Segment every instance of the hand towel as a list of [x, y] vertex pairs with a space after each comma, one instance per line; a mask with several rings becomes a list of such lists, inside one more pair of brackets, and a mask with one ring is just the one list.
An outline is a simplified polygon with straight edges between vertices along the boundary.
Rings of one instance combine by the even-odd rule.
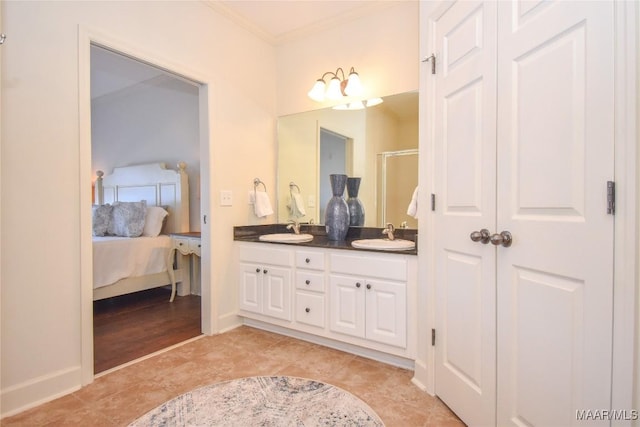
[[406, 213], [412, 217], [417, 219], [418, 215], [418, 187], [416, 187], [414, 191], [409, 205]]
[[304, 203], [301, 194], [297, 193], [291, 193], [291, 212], [292, 216], [297, 217], [301, 217], [307, 214], [304, 208]]
[[260, 218], [273, 214], [273, 210], [267, 193], [262, 191], [256, 191], [255, 194], [254, 208], [256, 216]]

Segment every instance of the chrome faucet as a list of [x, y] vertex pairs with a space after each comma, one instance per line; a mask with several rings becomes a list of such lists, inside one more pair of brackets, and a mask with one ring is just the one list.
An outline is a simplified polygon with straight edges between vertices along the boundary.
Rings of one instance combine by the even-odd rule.
[[296, 234], [300, 234], [300, 223], [296, 222], [298, 221], [290, 220], [289, 223], [286, 228], [288, 230], [294, 230], [292, 231]]
[[386, 228], [382, 230], [382, 234], [386, 234], [389, 240], [394, 240], [395, 238], [394, 233], [395, 229], [392, 223], [387, 223], [386, 226]]

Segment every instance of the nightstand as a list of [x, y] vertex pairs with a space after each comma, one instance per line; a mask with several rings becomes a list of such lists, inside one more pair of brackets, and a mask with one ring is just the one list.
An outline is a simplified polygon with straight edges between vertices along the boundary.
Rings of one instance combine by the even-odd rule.
[[[184, 274], [185, 279], [182, 283], [182, 291], [178, 293], [181, 296], [187, 295], [195, 291], [198, 295], [200, 290], [199, 281], [199, 261], [201, 254], [201, 232], [187, 232], [183, 233], [171, 233], [171, 246], [167, 262], [168, 269], [172, 285], [172, 292], [170, 302], [174, 300], [176, 292], [176, 285], [175, 276], [173, 268], [174, 260], [175, 259], [177, 269], [184, 269], [188, 264], [189, 270], [188, 274]], [[189, 257], [189, 263], [185, 262], [187, 257]], [[196, 289], [193, 288], [195, 284]]]

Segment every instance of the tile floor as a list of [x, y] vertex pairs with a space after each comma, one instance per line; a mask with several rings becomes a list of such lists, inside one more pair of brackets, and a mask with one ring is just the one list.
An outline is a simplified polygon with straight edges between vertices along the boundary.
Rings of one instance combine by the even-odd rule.
[[465, 426], [441, 401], [423, 392], [411, 383], [412, 372], [332, 349], [244, 326], [220, 335], [201, 338], [150, 358], [108, 373], [98, 378], [91, 384], [76, 392], [1, 421], [1, 426], [124, 426], [161, 403], [187, 391], [208, 384], [248, 376], [285, 375], [316, 379], [342, 388], [354, 394], [369, 404], [382, 419], [387, 427], [398, 426]]

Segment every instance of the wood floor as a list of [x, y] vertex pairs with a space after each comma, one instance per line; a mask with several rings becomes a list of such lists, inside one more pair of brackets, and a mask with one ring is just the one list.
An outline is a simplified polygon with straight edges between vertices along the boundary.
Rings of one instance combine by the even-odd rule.
[[96, 374], [194, 337], [201, 334], [201, 300], [199, 296], [191, 295], [181, 297], [177, 295], [173, 303], [169, 302], [171, 290], [167, 288], [158, 288], [94, 302], [94, 370]]

